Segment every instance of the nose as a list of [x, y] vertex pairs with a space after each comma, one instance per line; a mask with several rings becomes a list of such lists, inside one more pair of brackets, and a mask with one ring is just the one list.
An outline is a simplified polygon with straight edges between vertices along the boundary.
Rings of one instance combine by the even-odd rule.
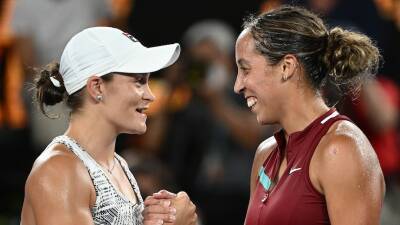
[[151, 102], [153, 102], [155, 99], [156, 98], [152, 92], [148, 84], [147, 86], [144, 93], [143, 98], [148, 101]]
[[234, 86], [234, 92], [238, 94], [241, 94], [243, 92], [244, 88], [242, 76], [239, 73], [236, 77], [235, 83]]

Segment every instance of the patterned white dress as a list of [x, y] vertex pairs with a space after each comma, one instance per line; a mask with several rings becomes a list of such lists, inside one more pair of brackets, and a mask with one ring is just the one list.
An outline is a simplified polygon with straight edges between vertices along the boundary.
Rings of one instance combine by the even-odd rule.
[[69, 148], [84, 164], [88, 171], [93, 183], [96, 193], [96, 200], [95, 204], [91, 210], [91, 213], [93, 218], [94, 224], [99, 225], [143, 225], [143, 219], [142, 212], [144, 208], [143, 200], [140, 194], [139, 188], [135, 179], [128, 167], [126, 167], [124, 163], [121, 163], [122, 158], [117, 154], [115, 152], [115, 157], [122, 167], [131, 184], [134, 191], [137, 197], [138, 201], [135, 205], [130, 201], [115, 188], [109, 180], [101, 166], [73, 139], [65, 135], [54, 138], [53, 140], [47, 147], [57, 143], [63, 144]]

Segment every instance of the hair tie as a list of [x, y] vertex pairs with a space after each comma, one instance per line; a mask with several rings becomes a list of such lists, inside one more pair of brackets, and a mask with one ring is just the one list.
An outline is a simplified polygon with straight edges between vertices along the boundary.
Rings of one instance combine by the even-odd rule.
[[61, 85], [59, 81], [52, 76], [50, 76], [50, 79], [52, 83], [55, 87], [61, 87]]

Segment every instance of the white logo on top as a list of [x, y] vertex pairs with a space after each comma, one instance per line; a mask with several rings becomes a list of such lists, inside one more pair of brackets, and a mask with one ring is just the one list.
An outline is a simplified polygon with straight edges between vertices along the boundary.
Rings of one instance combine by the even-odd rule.
[[302, 169], [303, 168], [291, 168], [289, 172], [289, 175], [293, 173]]

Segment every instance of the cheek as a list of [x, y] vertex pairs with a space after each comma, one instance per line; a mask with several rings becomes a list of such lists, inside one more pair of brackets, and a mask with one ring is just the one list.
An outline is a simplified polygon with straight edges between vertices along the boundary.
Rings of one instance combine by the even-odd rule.
[[251, 85], [254, 92], [257, 96], [259, 102], [264, 106], [270, 107], [274, 107], [275, 104], [278, 104], [280, 96], [278, 89], [279, 89], [279, 83], [276, 83], [273, 79], [269, 79], [272, 77], [266, 77], [269, 75], [263, 75], [263, 77], [259, 77], [259, 79], [256, 79], [248, 83], [249, 87]]
[[122, 94], [122, 95], [125, 100], [125, 102], [126, 106], [131, 107], [133, 106], [134, 107], [138, 106], [141, 102], [141, 101], [143, 94], [143, 90], [135, 88], [133, 88], [123, 93]]
[[122, 89], [117, 92], [109, 99], [109, 103], [107, 106], [108, 111], [110, 111], [111, 115], [117, 116], [120, 118], [131, 115], [135, 112], [136, 108], [140, 105], [140, 98], [137, 92], [133, 92], [130, 90], [122, 90]]
[[131, 96], [131, 103], [132, 105], [137, 106], [141, 104], [142, 100], [142, 99], [144, 92], [143, 90], [135, 90], [137, 91], [133, 91], [130, 96]]
[[263, 74], [257, 74], [251, 79], [245, 79], [245, 82], [244, 82], [246, 86], [247, 87], [253, 91], [258, 95], [261, 96], [265, 94], [268, 90], [270, 85], [269, 84], [265, 78]]

